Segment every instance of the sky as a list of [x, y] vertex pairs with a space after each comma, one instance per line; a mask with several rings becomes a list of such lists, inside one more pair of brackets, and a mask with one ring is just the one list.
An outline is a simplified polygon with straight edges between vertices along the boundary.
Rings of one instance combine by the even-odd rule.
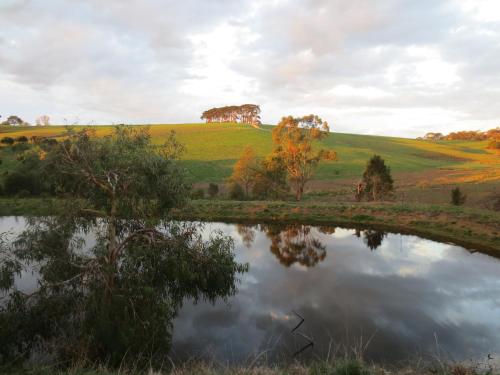
[[107, 123], [174, 123], [199, 122], [201, 113], [211, 107], [252, 103], [261, 105], [263, 123], [276, 124], [285, 115], [299, 116], [314, 113], [329, 122], [331, 130], [341, 132], [416, 137], [431, 131], [448, 132], [464, 129], [489, 129], [500, 125], [500, 0], [132, 0], [0, 0], [0, 114], [4, 118], [14, 113], [32, 124], [39, 115], [50, 115], [52, 123], [102, 124]]

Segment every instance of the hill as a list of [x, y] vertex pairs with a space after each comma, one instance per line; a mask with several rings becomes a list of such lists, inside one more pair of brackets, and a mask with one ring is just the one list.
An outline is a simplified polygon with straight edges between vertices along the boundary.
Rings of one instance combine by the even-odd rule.
[[[412, 180], [419, 183], [465, 181], [490, 181], [500, 179], [500, 157], [492, 151], [486, 150], [486, 142], [476, 141], [426, 141], [403, 138], [337, 133], [332, 133], [320, 143], [322, 147], [332, 149], [338, 152], [339, 160], [334, 162], [324, 162], [317, 171], [316, 178], [318, 183], [342, 179], [354, 179], [360, 176], [369, 157], [375, 154], [381, 155], [390, 166], [396, 176], [412, 176]], [[175, 131], [178, 139], [185, 146], [186, 151], [182, 157], [183, 162], [192, 175], [193, 181], [198, 183], [220, 182], [230, 175], [233, 166], [246, 145], [251, 145], [259, 156], [263, 156], [271, 150], [271, 134], [272, 126], [263, 126], [260, 130], [241, 124], [167, 124], [163, 125], [150, 125], [150, 131], [154, 142], [160, 144], [171, 131]], [[61, 137], [65, 134], [65, 126], [50, 126], [48, 127], [0, 127], [0, 138], [5, 136], [16, 137], [22, 136]], [[3, 149], [0, 155], [3, 161], [2, 170], [15, 162], [9, 151]], [[95, 126], [98, 135], [103, 136], [111, 132], [112, 126]]]

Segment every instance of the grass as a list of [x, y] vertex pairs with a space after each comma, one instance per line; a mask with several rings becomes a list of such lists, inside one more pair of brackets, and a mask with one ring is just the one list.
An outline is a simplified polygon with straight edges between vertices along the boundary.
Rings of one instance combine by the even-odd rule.
[[14, 369], [2, 372], [6, 375], [107, 375], [165, 375], [169, 374], [174, 375], [384, 375], [388, 374], [397, 375], [480, 375], [496, 375], [500, 374], [499, 370], [490, 365], [449, 363], [437, 362], [436, 364], [424, 366], [418, 363], [414, 365], [393, 369], [378, 365], [367, 364], [359, 360], [350, 360], [342, 359], [328, 362], [316, 362], [306, 365], [297, 363], [284, 366], [228, 366], [200, 363], [188, 363], [178, 367], [173, 367], [167, 370], [137, 370], [123, 369], [113, 370], [102, 367], [91, 368], [81, 367], [75, 367], [70, 369], [60, 370], [49, 367], [37, 367], [24, 370]]
[[[262, 223], [266, 222], [287, 223], [298, 223], [316, 225], [331, 225], [352, 228], [370, 228], [406, 234], [412, 234], [437, 241], [452, 242], [474, 251], [478, 250], [496, 256], [500, 256], [500, 213], [489, 210], [449, 205], [388, 202], [382, 203], [356, 203], [326, 202], [318, 200], [307, 200], [303, 202], [281, 201], [234, 201], [218, 199], [191, 200], [186, 207], [173, 210], [172, 214], [175, 219], [184, 220], [219, 221], [233, 223]], [[36, 216], [57, 214], [64, 206], [64, 201], [56, 199], [24, 198], [0, 198], [0, 216], [12, 216], [19, 215]]]
[[[380, 154], [396, 173], [436, 171], [465, 171], [471, 174], [482, 174], [494, 179], [500, 179], [500, 160], [499, 155], [485, 149], [487, 143], [472, 141], [468, 142], [462, 141], [432, 142], [402, 138], [336, 133], [332, 133], [317, 146], [338, 151], [339, 160], [335, 162], [325, 162], [317, 169], [316, 180], [335, 180], [345, 178], [352, 178], [360, 176], [369, 158], [374, 154]], [[263, 156], [271, 151], [272, 146], [271, 137], [272, 126], [263, 126], [261, 130], [240, 124], [165, 124], [149, 126], [154, 143], [161, 144], [171, 131], [175, 131], [179, 140], [187, 149], [181, 159], [190, 172], [194, 182], [221, 182], [230, 175], [234, 162], [238, 159], [246, 145], [251, 145], [258, 156]], [[64, 126], [37, 127], [9, 127], [1, 126], [0, 137], [7, 135], [12, 137], [27, 136], [62, 137], [66, 131]], [[112, 126], [95, 126], [98, 136], [104, 136], [112, 131]], [[8, 155], [3, 150], [0, 157], [9, 160]], [[76, 125], [75, 130], [83, 128]]]

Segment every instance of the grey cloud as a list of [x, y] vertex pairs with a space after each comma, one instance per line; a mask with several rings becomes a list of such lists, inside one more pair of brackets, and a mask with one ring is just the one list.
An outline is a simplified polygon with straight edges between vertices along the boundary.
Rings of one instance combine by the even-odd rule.
[[[126, 122], [197, 121], [200, 115], [192, 111], [213, 104], [214, 97], [198, 93], [196, 87], [208, 78], [220, 82], [221, 97], [237, 96], [262, 103], [264, 122], [273, 123], [284, 114], [314, 111], [338, 121], [340, 132], [352, 126], [341, 112], [347, 110], [360, 116], [350, 131], [367, 133], [366, 124], [383, 112], [401, 118], [401, 111], [418, 109], [424, 112], [439, 110], [453, 114], [454, 128], [465, 127], [473, 123], [483, 127], [500, 117], [500, 76], [497, 62], [500, 58], [500, 23], [481, 22], [462, 12], [453, 0], [386, 0], [377, 2], [366, 0], [284, 0], [275, 2], [242, 0], [154, 0], [108, 1], [88, 0], [77, 2], [66, 0], [8, 0], [0, 4], [0, 81], [9, 83], [0, 88], [0, 98], [19, 98], [6, 88], [22, 87], [29, 107], [17, 102], [6, 103], [8, 112], [24, 106], [23, 118], [49, 112], [56, 119], [64, 114], [88, 112], [98, 122], [115, 121]], [[235, 51], [217, 64], [245, 80], [245, 88], [215, 68], [204, 71], [199, 69], [211, 64], [210, 56], [200, 58], [193, 36], [205, 36], [224, 25], [229, 26], [228, 32], [236, 39]], [[427, 48], [438, 53], [438, 59], [456, 69], [458, 80], [449, 86], [418, 81], [419, 66], [429, 55], [415, 56], [408, 52], [411, 48]], [[331, 89], [344, 84], [355, 89], [374, 88], [390, 94], [382, 97], [338, 95]], [[420, 135], [421, 129], [397, 125], [401, 135]], [[380, 133], [394, 128], [395, 123], [378, 123]], [[191, 84], [189, 93], [183, 86], [188, 80]], [[389, 80], [388, 69], [393, 70]]]

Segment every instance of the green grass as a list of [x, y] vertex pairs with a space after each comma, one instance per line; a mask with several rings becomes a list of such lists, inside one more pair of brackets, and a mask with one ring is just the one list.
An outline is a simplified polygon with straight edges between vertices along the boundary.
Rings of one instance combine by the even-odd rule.
[[[369, 158], [376, 153], [383, 157], [394, 172], [423, 172], [439, 169], [454, 170], [461, 169], [482, 171], [494, 166], [500, 169], [500, 157], [485, 149], [485, 142], [466, 141], [432, 142], [401, 138], [337, 133], [332, 133], [317, 146], [338, 151], [339, 160], [335, 162], [323, 162], [316, 172], [316, 180], [330, 180], [360, 176]], [[179, 141], [187, 148], [182, 159], [195, 182], [221, 182], [231, 174], [232, 167], [241, 154], [246, 145], [251, 145], [258, 156], [263, 156], [272, 150], [271, 136], [272, 126], [264, 126], [259, 130], [246, 125], [236, 124], [177, 124], [175, 125], [151, 125], [150, 130], [154, 142], [160, 144], [165, 140], [170, 131], [175, 131]], [[0, 137], [7, 135], [14, 137], [24, 135], [29, 137], [34, 135], [55, 137], [64, 135], [65, 127], [61, 126], [39, 127], [4, 127], [0, 128]], [[101, 136], [110, 133], [112, 126], [96, 126], [97, 134]], [[4, 161], [2, 169], [12, 162], [7, 152], [2, 150], [0, 156]], [[78, 129], [83, 127], [73, 127]]]

